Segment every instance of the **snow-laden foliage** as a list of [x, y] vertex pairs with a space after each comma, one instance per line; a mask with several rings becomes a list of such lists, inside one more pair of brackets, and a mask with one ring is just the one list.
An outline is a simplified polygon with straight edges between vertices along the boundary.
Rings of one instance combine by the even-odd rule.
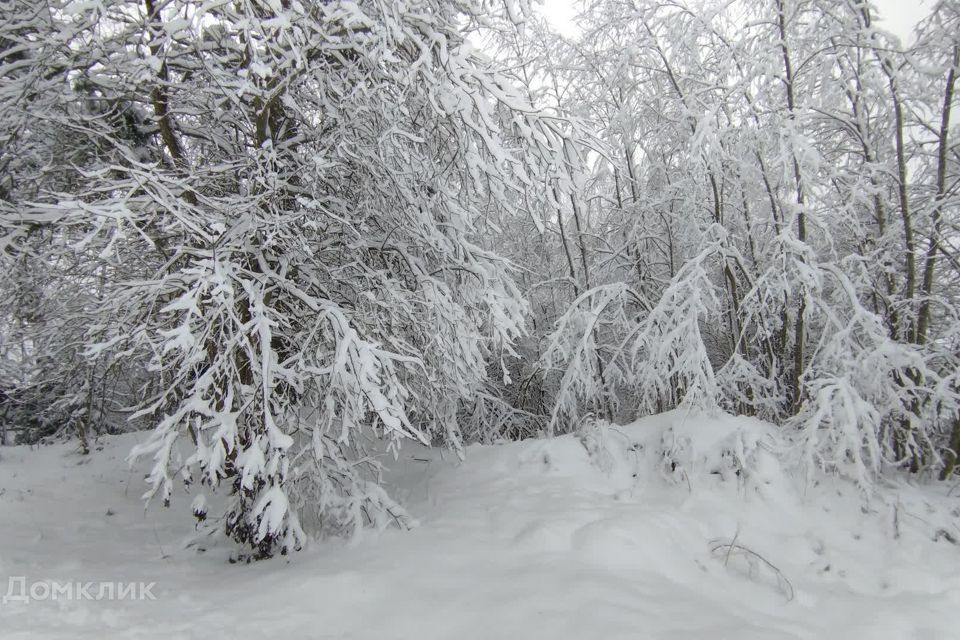
[[[460, 450], [460, 417], [482, 404], [493, 379], [504, 378], [527, 312], [507, 262], [477, 242], [477, 222], [515, 207], [564, 143], [554, 122], [539, 115], [465, 38], [464, 24], [497, 25], [502, 5], [466, 2], [191, 2], [54, 3], [19, 17], [8, 37], [27, 57], [5, 62], [6, 90], [29, 93], [4, 102], [5, 126], [25, 147], [46, 128], [69, 135], [76, 154], [45, 168], [34, 190], [4, 200], [5, 246], [26, 246], [32, 225], [45, 225], [103, 247], [91, 260], [121, 267], [98, 311], [102, 329], [90, 353], [132, 353], [150, 365], [136, 418], [155, 421], [153, 435], [132, 454], [154, 458], [150, 495], [169, 502], [176, 477], [232, 492], [225, 530], [260, 556], [302, 547], [307, 529], [353, 530], [366, 523], [407, 522], [410, 518], [378, 486], [380, 462], [365, 451], [368, 438], [386, 439], [394, 453], [401, 440], [443, 441]], [[23, 191], [30, 176], [23, 168], [4, 175]]]
[[[589, 0], [582, 3], [581, 38], [561, 38], [521, 0], [345, 0], [317, 3], [294, 0], [98, 0], [0, 1], [0, 266], [10, 275], [0, 286], [0, 411], [28, 417], [27, 440], [62, 431], [88, 437], [126, 425], [154, 427], [134, 456], [153, 459], [149, 495], [168, 502], [178, 479], [232, 496], [222, 520], [198, 497], [192, 508], [262, 556], [302, 547], [311, 530], [354, 531], [362, 525], [412, 521], [379, 485], [383, 451], [395, 456], [404, 439], [452, 447], [576, 431], [595, 445], [587, 420], [623, 422], [672, 409], [745, 414], [779, 425], [790, 446], [780, 452], [808, 473], [841, 473], [867, 489], [891, 467], [952, 477], [960, 449], [960, 229], [957, 225], [956, 84], [960, 66], [960, 15], [955, 2], [937, 2], [909, 48], [875, 25], [872, 5], [858, 0]], [[747, 449], [730, 454], [741, 471], [751, 464]], [[660, 443], [681, 459], [685, 444]]]
[[584, 2], [578, 38], [564, 39], [535, 24], [523, 37], [503, 37], [497, 44], [541, 105], [569, 118], [591, 121], [597, 135], [580, 139], [593, 150], [590, 164], [567, 164], [573, 196], [555, 199], [542, 241], [554, 249], [552, 263], [518, 246], [516, 255], [541, 277], [524, 283], [543, 340], [538, 345], [539, 375], [553, 431], [573, 430], [587, 412], [626, 419], [679, 406], [710, 410], [713, 406], [779, 423], [794, 442], [794, 458], [808, 471], [838, 471], [869, 487], [888, 465], [952, 474], [960, 439], [956, 374], [960, 356], [955, 325], [960, 309], [957, 285], [956, 163], [952, 153], [960, 53], [956, 3], [940, 2], [918, 27], [917, 45], [908, 49], [874, 25], [873, 6], [856, 1], [678, 2]]

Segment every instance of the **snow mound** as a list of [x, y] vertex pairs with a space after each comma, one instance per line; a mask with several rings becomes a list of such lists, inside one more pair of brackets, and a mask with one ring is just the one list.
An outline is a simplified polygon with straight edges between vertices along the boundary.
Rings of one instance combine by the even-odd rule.
[[[723, 481], [736, 481], [742, 484], [771, 485], [783, 485], [788, 482], [780, 463], [780, 456], [786, 448], [776, 427], [756, 419], [730, 416], [723, 414], [706, 416], [690, 415], [681, 410], [676, 410], [647, 421], [642, 420], [632, 425], [631, 432], [659, 434], [654, 448], [660, 463], [660, 471], [666, 477], [676, 482], [701, 480], [706, 476], [714, 476]], [[661, 429], [652, 428], [651, 421]]]
[[[771, 488], [788, 488], [792, 482], [781, 463], [786, 447], [776, 427], [757, 419], [719, 414], [697, 414], [675, 409], [663, 414], [642, 418], [628, 425], [618, 426], [594, 419], [585, 420], [575, 435], [593, 466], [607, 476], [623, 479], [626, 472], [635, 482], [655, 482], [654, 475], [672, 484], [685, 486], [692, 491], [696, 486], [730, 484], [742, 489], [751, 488], [762, 494], [771, 492]], [[542, 454], [556, 462], [558, 449], [571, 450], [559, 437], [548, 446], [550, 450]], [[566, 464], [574, 468], [583, 466], [583, 462], [567, 457]]]

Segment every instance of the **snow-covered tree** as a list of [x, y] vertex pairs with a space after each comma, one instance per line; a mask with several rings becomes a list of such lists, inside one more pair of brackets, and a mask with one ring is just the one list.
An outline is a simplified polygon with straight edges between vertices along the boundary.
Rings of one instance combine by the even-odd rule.
[[[561, 429], [577, 424], [580, 415], [613, 398], [622, 414], [658, 411], [680, 404], [716, 405], [788, 425], [806, 465], [840, 470], [868, 485], [884, 465], [953, 470], [957, 417], [956, 344], [950, 319], [957, 317], [955, 235], [944, 214], [953, 204], [948, 176], [956, 170], [949, 155], [956, 57], [953, 3], [939, 3], [920, 28], [919, 45], [907, 51], [873, 24], [873, 9], [868, 3], [773, 0], [766, 2], [597, 2], [583, 3], [582, 38], [568, 44], [554, 71], [570, 86], [565, 109], [591, 118], [602, 141], [580, 198], [596, 203], [591, 230], [603, 248], [590, 259], [592, 286], [578, 292], [548, 338], [542, 366], [559, 376], [551, 423]], [[935, 340], [930, 338], [933, 308], [939, 309]], [[935, 275], [946, 262], [952, 275]]]
[[87, 154], [75, 165], [76, 183], [43, 185], [4, 219], [14, 238], [26, 224], [49, 225], [61, 236], [82, 228], [104, 245], [97, 259], [127, 267], [112, 283], [103, 329], [88, 353], [139, 354], [156, 380], [134, 417], [156, 421], [154, 434], [132, 454], [154, 458], [150, 494], [169, 502], [176, 478], [231, 492], [225, 530], [261, 557], [302, 547], [306, 529], [352, 530], [366, 523], [407, 522], [409, 517], [378, 486], [380, 463], [367, 444], [380, 440], [392, 452], [404, 438], [461, 446], [458, 416], [473, 407], [493, 371], [504, 372], [522, 328], [526, 308], [507, 262], [478, 242], [477, 224], [516, 202], [563, 143], [555, 122], [541, 117], [484, 56], [474, 50], [466, 36], [477, 23], [495, 24], [502, 4], [427, 1], [406, 3], [261, 1], [156, 3], [119, 1], [105, 3], [64, 3], [38, 10], [24, 41], [54, 42], [26, 68], [35, 76], [54, 78], [31, 101], [13, 100], [5, 108], [25, 121], [32, 117], [73, 134]]

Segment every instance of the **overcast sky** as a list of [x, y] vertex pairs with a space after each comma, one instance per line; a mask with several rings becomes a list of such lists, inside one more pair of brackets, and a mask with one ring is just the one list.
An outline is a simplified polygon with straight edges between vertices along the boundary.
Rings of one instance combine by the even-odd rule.
[[[917, 22], [929, 12], [933, 5], [934, 0], [873, 0], [873, 4], [877, 7], [881, 27], [898, 35], [906, 45], [912, 40], [912, 31]], [[543, 5], [544, 14], [559, 30], [572, 36], [572, 20], [574, 13], [575, 0], [544, 0]]]
[[882, 27], [898, 35], [904, 43], [909, 43], [912, 39], [913, 26], [929, 13], [933, 5], [933, 0], [872, 0], [878, 9], [878, 16], [881, 20]]

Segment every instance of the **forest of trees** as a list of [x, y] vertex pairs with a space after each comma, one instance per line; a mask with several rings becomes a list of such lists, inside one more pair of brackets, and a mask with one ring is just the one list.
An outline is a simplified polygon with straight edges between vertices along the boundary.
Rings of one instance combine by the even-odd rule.
[[782, 453], [802, 474], [838, 473], [868, 490], [882, 474], [902, 470], [944, 480], [955, 474], [960, 446], [960, 149], [954, 107], [960, 52], [960, 2], [941, 0], [921, 23], [909, 47], [875, 25], [875, 11], [866, 0], [588, 0], [581, 5], [578, 38], [562, 38], [522, 0], [0, 0], [0, 419], [24, 442], [66, 433], [88, 451], [96, 434], [153, 429], [132, 456], [151, 459], [150, 496], [168, 503], [175, 482], [195, 483], [231, 495], [223, 530], [262, 557], [302, 547], [308, 533], [407, 522], [410, 516], [380, 487], [381, 459], [367, 453], [375, 439], [395, 452], [405, 439], [462, 451], [463, 444], [569, 433], [588, 418], [621, 422], [677, 407], [751, 415], [780, 425], [791, 447]]

